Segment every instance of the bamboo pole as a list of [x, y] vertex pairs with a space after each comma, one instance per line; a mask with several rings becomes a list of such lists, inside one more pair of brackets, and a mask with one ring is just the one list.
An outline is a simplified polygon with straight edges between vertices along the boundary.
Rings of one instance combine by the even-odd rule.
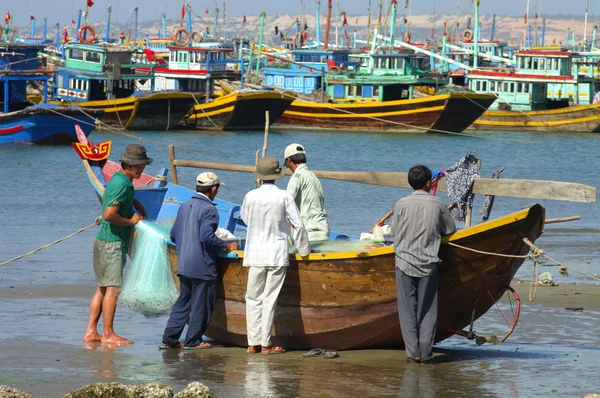
[[267, 152], [268, 146], [268, 142], [269, 126], [270, 122], [269, 115], [269, 111], [265, 111], [265, 126], [264, 139], [262, 151], [262, 157], [265, 157]]
[[170, 144], [168, 148], [169, 148], [170, 163], [172, 171], [172, 183], [177, 184], [178, 184], [178, 180], [176, 163], [175, 156], [175, 149], [174, 145]]
[[[584, 184], [544, 180], [478, 178], [473, 182], [473, 193], [478, 194], [521, 198], [559, 200], [578, 202], [596, 202], [596, 188]], [[412, 189], [408, 183], [408, 172], [374, 172], [370, 171], [364, 172], [325, 171], [311, 170], [319, 178], [345, 181], [373, 185]], [[223, 163], [173, 159], [172, 166], [204, 168], [240, 172], [255, 172], [254, 166]], [[437, 192], [446, 192], [447, 188], [445, 178], [441, 178], [437, 188]], [[286, 175], [292, 175], [291, 170], [286, 170]]]
[[570, 217], [554, 218], [546, 219], [545, 222], [545, 224], [557, 223], [573, 221], [580, 220], [580, 216], [568, 216]]

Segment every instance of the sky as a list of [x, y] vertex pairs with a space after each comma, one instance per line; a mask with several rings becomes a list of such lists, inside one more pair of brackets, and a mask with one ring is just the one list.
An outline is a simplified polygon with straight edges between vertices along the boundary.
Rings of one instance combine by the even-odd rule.
[[[69, 24], [75, 17], [79, 9], [85, 8], [86, 0], [0, 0], [0, 14], [4, 15], [8, 11], [14, 12], [13, 22], [18, 25], [29, 25], [29, 15], [33, 14], [38, 22], [47, 16], [49, 25], [60, 24]], [[106, 19], [108, 6], [112, 3], [113, 21], [124, 23], [129, 22], [133, 7], [139, 7], [139, 21], [158, 21], [161, 10], [171, 19], [180, 17], [183, 0], [92, 0], [94, 4], [89, 13], [89, 21], [100, 21]], [[258, 15], [262, 11], [266, 11], [267, 15], [282, 14], [292, 14], [299, 15], [302, 3], [306, 14], [315, 14], [316, 0], [262, 0], [226, 0], [226, 16]], [[473, 0], [410, 0], [410, 14], [432, 14], [435, 6], [436, 13], [455, 13], [458, 4], [461, 15], [468, 8], [472, 8]], [[548, 15], [562, 13], [584, 15], [586, 0], [530, 0], [530, 14], [537, 12]], [[527, 0], [481, 0], [480, 11], [483, 14], [495, 13], [499, 15], [520, 16], [525, 14]], [[333, 0], [333, 16], [339, 11], [347, 11], [348, 15], [367, 15], [369, 0]], [[208, 7], [209, 15], [214, 15], [216, 0], [189, 0], [193, 10], [203, 16]], [[600, 14], [600, 0], [589, 0], [589, 15]], [[398, 0], [399, 14], [409, 14], [409, 10], [405, 8], [406, 0]], [[326, 13], [327, 0], [321, 0], [322, 15]], [[372, 0], [372, 14], [376, 13], [378, 0]], [[223, 0], [218, 0], [219, 6], [222, 10]], [[391, 0], [382, 0], [384, 7]], [[538, 12], [541, 5], [542, 12]]]

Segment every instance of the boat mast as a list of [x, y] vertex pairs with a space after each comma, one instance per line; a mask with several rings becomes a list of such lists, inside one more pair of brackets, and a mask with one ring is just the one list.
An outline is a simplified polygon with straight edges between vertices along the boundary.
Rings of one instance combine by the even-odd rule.
[[218, 41], [218, 22], [219, 10], [217, 1], [215, 1], [215, 14], [214, 27], [214, 31], [215, 41]]
[[264, 31], [265, 20], [266, 16], [266, 12], [263, 11], [260, 16], [261, 18], [261, 23], [259, 39], [259, 47], [258, 52], [256, 69], [255, 76], [258, 78], [260, 70], [261, 64], [261, 60]]
[[397, 0], [391, 0], [391, 10], [390, 31], [390, 47], [389, 52], [391, 55], [394, 51], [394, 47], [395, 33], [396, 26], [395, 21], [396, 23], [397, 4]]
[[524, 25], [524, 30], [522, 47], [528, 48], [527, 44], [528, 18], [528, 17], [530, 6], [530, 0], [527, 0], [526, 12], [525, 16]]
[[316, 37], [317, 49], [321, 46], [320, 39], [320, 1], [316, 1], [316, 24], [315, 28], [316, 32]]
[[383, 7], [382, 0], [379, 0], [378, 7], [379, 9], [378, 24], [381, 30], [383, 31], [382, 26], [381, 28], [382, 18], [382, 9]]
[[473, 36], [474, 42], [474, 63], [473, 65], [475, 69], [478, 67], [478, 51], [479, 47], [478, 43], [479, 39], [479, 10], [480, 0], [475, 0], [475, 12], [474, 19], [475, 17], [474, 26], [474, 32]]
[[226, 2], [227, 1], [223, 0], [223, 15], [222, 19], [223, 23], [223, 40], [225, 43], [226, 39]]
[[367, 46], [370, 46], [371, 34], [370, 35], [371, 17], [371, 0], [368, 0], [368, 12], [367, 31]]
[[587, 49], [587, 34], [588, 16], [589, 0], [586, 0], [585, 10], [584, 25], [584, 38], [583, 36], [584, 51], [588, 50]]
[[329, 35], [331, 18], [332, 0], [328, 0], [328, 10], [326, 26], [326, 30], [324, 42], [324, 50], [327, 50], [328, 48]]
[[108, 12], [107, 23], [105, 34], [105, 42], [109, 42], [110, 33], [111, 17], [111, 12], [112, 8], [110, 4], [107, 11]]

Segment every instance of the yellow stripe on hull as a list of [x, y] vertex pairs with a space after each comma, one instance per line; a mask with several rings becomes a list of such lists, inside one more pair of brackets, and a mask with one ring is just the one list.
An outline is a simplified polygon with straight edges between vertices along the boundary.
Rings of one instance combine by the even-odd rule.
[[[442, 243], [446, 243], [483, 233], [490, 230], [517, 222], [526, 219], [529, 214], [529, 208], [527, 208], [500, 218], [481, 223], [466, 229], [459, 230], [453, 234], [442, 238]], [[389, 254], [393, 253], [394, 249], [393, 245], [370, 250], [362, 251], [335, 252], [331, 253], [317, 253], [309, 254], [308, 261], [329, 260], [352, 259], [377, 256]], [[305, 260], [297, 253], [295, 257], [297, 261], [301, 262]], [[237, 256], [243, 259], [243, 251], [236, 252]]]
[[202, 119], [206, 117], [209, 117], [222, 114], [225, 113], [231, 112], [234, 110], [235, 106], [232, 106], [225, 108], [214, 111], [207, 112], [195, 107], [194, 109], [195, 113], [193, 115], [189, 116], [189, 119]]
[[[342, 112], [336, 113], [308, 113], [292, 111], [286, 111], [285, 114], [287, 115], [311, 118], [362, 118], [377, 117], [379, 118], [413, 114], [417, 113], [434, 112], [442, 111], [445, 106], [437, 106], [437, 107], [413, 109], [403, 111], [387, 112], [367, 113], [363, 114]], [[335, 111], [335, 107], [331, 107], [330, 111]], [[294, 106], [293, 102], [292, 106]]]

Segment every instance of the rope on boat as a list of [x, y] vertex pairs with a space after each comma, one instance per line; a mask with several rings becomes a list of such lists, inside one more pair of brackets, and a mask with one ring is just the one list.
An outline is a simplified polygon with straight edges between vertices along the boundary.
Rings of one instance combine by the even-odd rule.
[[76, 231], [75, 232], [57, 240], [53, 242], [40, 247], [36, 249], [1, 263], [0, 262], [0, 267], [20, 259], [31, 255], [37, 252], [47, 248], [51, 246], [64, 241], [72, 237], [93, 227], [102, 223], [102, 217], [98, 216], [93, 223]]
[[214, 127], [220, 131], [224, 130], [216, 124], [205, 111], [202, 107], [201, 105], [196, 98], [195, 95], [193, 95], [191, 96], [195, 99], [194, 100], [206, 117], [213, 125]]
[[531, 141], [510, 139], [506, 138], [494, 137], [488, 137], [475, 134], [465, 133], [460, 133], [443, 130], [424, 127], [413, 125], [395, 121], [388, 120], [381, 118], [365, 115], [343, 109], [330, 106], [326, 106], [329, 108], [336, 111], [349, 114], [358, 115], [365, 118], [402, 126], [421, 130], [425, 131], [429, 131], [452, 135], [455, 135], [469, 137], [482, 139], [486, 139], [502, 141], [507, 141], [519, 143], [531, 143]]
[[534, 267], [532, 273], [532, 279], [530, 284], [529, 299], [532, 303], [534, 301], [537, 290], [537, 277], [539, 266], [539, 258], [544, 257], [553, 262], [559, 265], [559, 272], [564, 273], [566, 269], [569, 269], [585, 276], [591, 279], [600, 281], [600, 278], [598, 278], [578, 270], [572, 267], [567, 266], [549, 256], [540, 248], [534, 244], [527, 238], [523, 238], [523, 242], [530, 247], [530, 253], [523, 255], [514, 255], [490, 252], [471, 248], [451, 242], [447, 242], [448, 245], [476, 253], [486, 255], [508, 258], [523, 259], [532, 259], [534, 262]]

